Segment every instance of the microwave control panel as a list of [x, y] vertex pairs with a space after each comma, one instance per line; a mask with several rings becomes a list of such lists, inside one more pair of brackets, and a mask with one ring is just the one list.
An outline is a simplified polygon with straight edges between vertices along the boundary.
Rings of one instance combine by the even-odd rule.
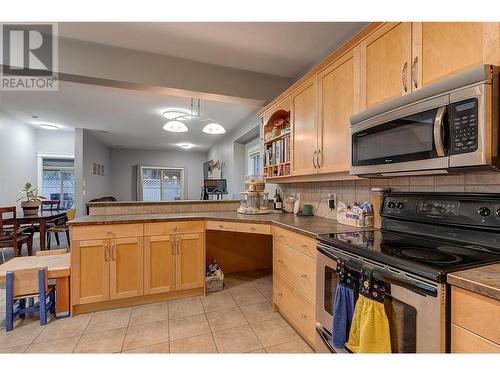
[[478, 100], [474, 98], [449, 105], [450, 138], [450, 155], [472, 152], [476, 151], [478, 147]]

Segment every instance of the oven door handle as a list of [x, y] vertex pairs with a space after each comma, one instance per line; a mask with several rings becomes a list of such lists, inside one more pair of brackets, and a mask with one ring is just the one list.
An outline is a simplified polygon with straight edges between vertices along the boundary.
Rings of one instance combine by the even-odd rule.
[[411, 280], [405, 279], [399, 277], [388, 275], [385, 273], [376, 270], [372, 270], [372, 275], [375, 279], [391, 284], [397, 285], [412, 291], [419, 294], [437, 297], [438, 293], [437, 289], [431, 286], [419, 282], [415, 280]]

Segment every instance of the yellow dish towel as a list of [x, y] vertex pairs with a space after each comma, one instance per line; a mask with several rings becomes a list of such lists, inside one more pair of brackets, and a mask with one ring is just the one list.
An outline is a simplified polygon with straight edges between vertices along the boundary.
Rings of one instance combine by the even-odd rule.
[[391, 341], [389, 324], [387, 316], [385, 312], [383, 303], [372, 300], [360, 294], [355, 307], [348, 343], [345, 345], [354, 353], [391, 353]]

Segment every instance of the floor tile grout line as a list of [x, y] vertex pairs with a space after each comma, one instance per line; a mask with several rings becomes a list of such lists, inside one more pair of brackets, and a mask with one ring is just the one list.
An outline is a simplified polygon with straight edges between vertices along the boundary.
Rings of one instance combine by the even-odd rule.
[[121, 347], [119, 353], [121, 353], [123, 352], [123, 348], [126, 338], [129, 328], [133, 309], [135, 308], [133, 306], [130, 310], [130, 314], [127, 322], [127, 326], [125, 331], [125, 335], [124, 335]]
[[84, 329], [83, 330], [82, 334], [80, 335], [79, 339], [74, 348], [72, 352], [73, 353], [75, 353], [75, 351], [79, 344], [83, 336], [91, 321], [94, 316], [94, 314], [96, 313], [92, 312], [90, 317]]

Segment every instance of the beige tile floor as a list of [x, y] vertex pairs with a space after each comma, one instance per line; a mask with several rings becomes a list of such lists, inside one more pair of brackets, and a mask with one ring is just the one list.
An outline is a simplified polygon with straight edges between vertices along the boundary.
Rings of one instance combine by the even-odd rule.
[[0, 353], [193, 353], [312, 353], [311, 349], [290, 325], [277, 313], [273, 313], [271, 305], [272, 293], [272, 275], [268, 271], [226, 275], [225, 286], [223, 291], [210, 294], [204, 297], [197, 297], [167, 302], [86, 314], [64, 319], [51, 319], [45, 327], [39, 325], [36, 313], [23, 321], [16, 319], [14, 331], [5, 332], [5, 289], [0, 289]]

